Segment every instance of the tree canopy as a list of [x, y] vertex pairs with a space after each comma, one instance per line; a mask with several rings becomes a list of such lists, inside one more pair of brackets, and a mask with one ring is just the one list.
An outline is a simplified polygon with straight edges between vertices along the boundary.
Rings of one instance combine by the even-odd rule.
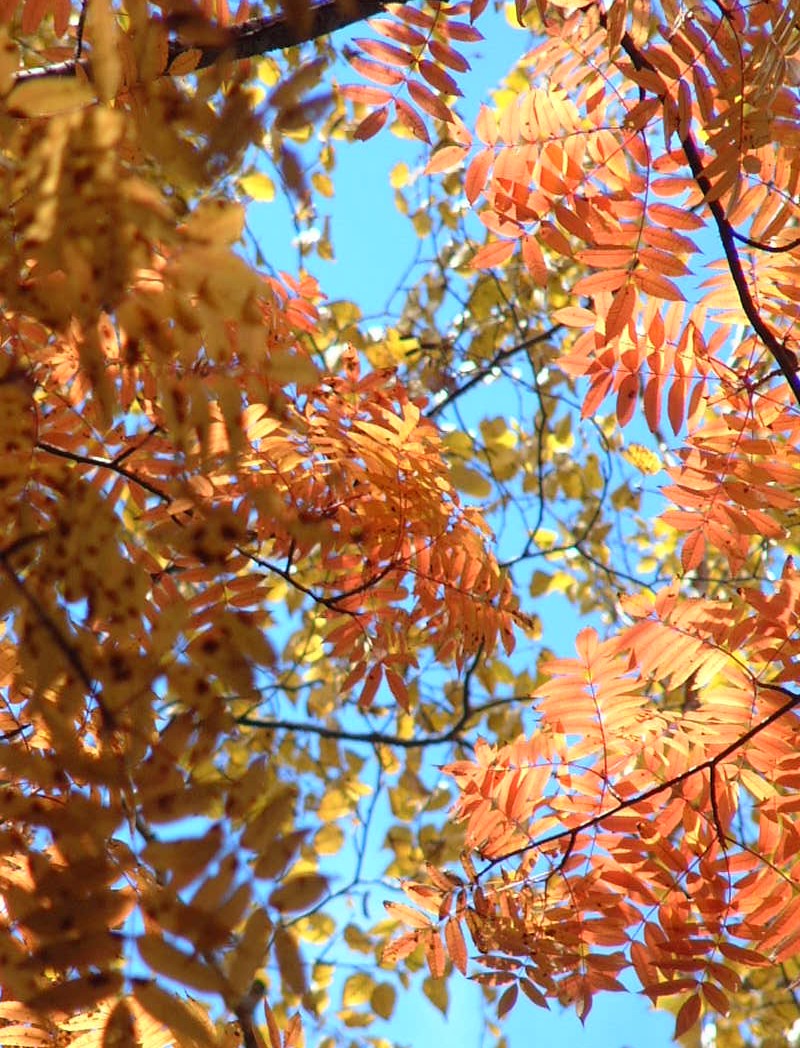
[[[474, 120], [460, 110], [473, 48], [493, 46], [488, 0], [343, 0], [230, 10], [225, 0], [0, 0], [0, 818], [0, 1046], [287, 1048], [299, 1044], [388, 1046], [398, 994], [415, 985], [444, 1012], [451, 980], [469, 976], [481, 983], [495, 1041], [516, 1002], [570, 1005], [585, 1017], [597, 992], [636, 990], [676, 1015], [676, 1037], [697, 1045], [702, 1023], [713, 1023], [718, 1047], [783, 1044], [800, 1013], [794, 994], [800, 974], [800, 568], [795, 566], [800, 480], [800, 109], [800, 6], [792, 1], [516, 0], [520, 50]], [[280, 271], [246, 219], [249, 201], [289, 200], [303, 260], [333, 256], [338, 158], [393, 132], [409, 150], [387, 187], [420, 248], [380, 318], [325, 294], [324, 269]], [[356, 23], [359, 37], [345, 44], [335, 31]]]

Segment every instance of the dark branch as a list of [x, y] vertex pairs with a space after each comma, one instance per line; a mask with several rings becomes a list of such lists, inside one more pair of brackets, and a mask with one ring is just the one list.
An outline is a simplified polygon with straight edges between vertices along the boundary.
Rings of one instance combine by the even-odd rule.
[[[167, 68], [178, 58], [190, 52], [200, 52], [195, 69], [205, 69], [224, 56], [227, 60], [236, 61], [304, 44], [384, 12], [386, 4], [380, 0], [325, 0], [325, 2], [311, 7], [302, 29], [296, 20], [290, 20], [285, 13], [252, 19], [241, 24], [219, 29], [221, 44], [197, 46], [177, 38], [169, 42]], [[91, 61], [87, 57], [57, 63], [44, 67], [21, 71], [16, 78], [16, 85], [32, 80], [56, 77], [74, 77], [80, 68], [91, 80]], [[403, 4], [407, 0], [394, 0]]]
[[555, 324], [546, 330], [517, 343], [512, 346], [497, 352], [486, 364], [483, 368], [472, 375], [459, 387], [451, 391], [442, 399], [425, 412], [425, 417], [434, 418], [441, 414], [447, 407], [476, 385], [486, 379], [493, 369], [521, 352], [548, 341], [562, 329], [563, 325]]
[[73, 462], [97, 468], [110, 470], [125, 478], [131, 483], [137, 485], [162, 501], [168, 503], [172, 501], [171, 496], [146, 480], [121, 465], [123, 458], [128, 454], [139, 449], [133, 448], [112, 460], [100, 458], [60, 448], [43, 441], [38, 441], [36, 445], [37, 449], [52, 455], [66, 459]]
[[531, 695], [517, 695], [491, 700], [475, 707], [471, 703], [469, 693], [471, 680], [482, 653], [478, 651], [465, 675], [462, 708], [457, 720], [446, 731], [436, 734], [407, 738], [379, 731], [358, 732], [307, 721], [292, 721], [273, 718], [261, 718], [247, 714], [237, 717], [236, 724], [258, 729], [315, 735], [317, 737], [359, 744], [386, 745], [410, 750], [427, 748], [454, 742], [466, 744], [462, 733], [470, 723], [478, 720], [487, 713], [502, 706], [517, 705], [530, 701]]
[[[739, 236], [731, 224], [719, 199], [712, 194], [713, 186], [704, 171], [703, 161], [692, 133], [688, 132], [680, 140], [681, 147], [697, 184], [713, 217], [726, 259], [743, 311], [755, 332], [776, 362], [788, 384], [796, 401], [800, 405], [800, 378], [794, 353], [785, 346], [776, 334], [762, 318], [752, 295], [736, 245]], [[619, 44], [637, 69], [656, 70], [628, 33], [624, 33]], [[601, 12], [600, 22], [604, 29], [607, 25], [606, 15]], [[657, 96], [662, 103], [669, 104], [664, 94]]]
[[[759, 734], [800, 705], [800, 696], [779, 684], [764, 684], [762, 689], [782, 694], [787, 699], [778, 708], [730, 743], [718, 753], [663, 782], [655, 784], [586, 819], [577, 826], [557, 831], [545, 837], [538, 838], [489, 861], [479, 873], [480, 877], [499, 864], [535, 849], [540, 849], [559, 841], [566, 840], [568, 848], [572, 849], [577, 838], [581, 834], [600, 825], [608, 819], [677, 786], [705, 770], [711, 775], [715, 774], [715, 769]], [[719, 815], [718, 810], [712, 810], [718, 835], [722, 827], [718, 825]], [[716, 804], [712, 791], [712, 808]], [[720, 838], [720, 843], [724, 845], [725, 835]]]

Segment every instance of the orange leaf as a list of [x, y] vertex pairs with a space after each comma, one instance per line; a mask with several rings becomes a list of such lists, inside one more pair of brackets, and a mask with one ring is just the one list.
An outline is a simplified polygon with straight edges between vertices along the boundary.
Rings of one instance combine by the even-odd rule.
[[449, 956], [456, 968], [460, 971], [462, 975], [466, 975], [468, 958], [466, 945], [459, 919], [454, 918], [447, 921], [444, 927], [445, 942]]
[[420, 932], [410, 932], [386, 944], [381, 951], [381, 958], [383, 963], [387, 965], [395, 965], [404, 959], [416, 949], [420, 943]]
[[430, 920], [417, 910], [407, 904], [384, 901], [384, 907], [389, 914], [396, 919], [408, 924], [417, 929], [428, 929], [432, 927]]
[[608, 270], [608, 271], [592, 274], [577, 281], [573, 288], [573, 294], [581, 296], [592, 296], [602, 291], [617, 291], [629, 278], [630, 274], [624, 270]]
[[524, 236], [521, 242], [522, 248], [522, 258], [535, 283], [543, 287], [547, 286], [549, 275], [544, 256], [538, 241], [533, 235]]
[[443, 977], [445, 973], [446, 963], [446, 957], [443, 945], [437, 930], [432, 929], [431, 933], [426, 937], [425, 946], [425, 955], [431, 976], [434, 979]]
[[444, 146], [433, 153], [425, 168], [425, 174], [432, 174], [446, 172], [453, 170], [462, 163], [469, 151], [469, 150], [459, 146]]
[[516, 246], [514, 241], [495, 241], [486, 244], [476, 252], [470, 262], [472, 269], [487, 269], [504, 264], [512, 255]]
[[681, 551], [681, 561], [684, 572], [688, 573], [698, 567], [703, 559], [705, 551], [705, 539], [701, 530], [697, 530], [690, 534], [684, 541]]
[[637, 302], [637, 295], [635, 287], [631, 283], [627, 283], [614, 294], [612, 302], [605, 319], [605, 329], [606, 337], [610, 339], [620, 335], [630, 321]]
[[498, 135], [497, 119], [493, 110], [486, 105], [482, 105], [477, 116], [475, 127], [478, 138], [487, 146], [494, 146], [497, 141]]
[[296, 1048], [300, 1044], [303, 1030], [302, 1025], [302, 1021], [299, 1013], [296, 1013], [289, 1018], [284, 1035], [284, 1044], [283, 1048]]
[[653, 203], [647, 209], [647, 216], [649, 220], [671, 229], [696, 230], [703, 228], [704, 224], [703, 220], [692, 212], [675, 206], [662, 203]]
[[494, 151], [490, 148], [485, 148], [478, 153], [470, 163], [466, 171], [464, 184], [466, 197], [470, 204], [474, 204], [477, 198], [484, 189], [489, 171], [494, 161]]

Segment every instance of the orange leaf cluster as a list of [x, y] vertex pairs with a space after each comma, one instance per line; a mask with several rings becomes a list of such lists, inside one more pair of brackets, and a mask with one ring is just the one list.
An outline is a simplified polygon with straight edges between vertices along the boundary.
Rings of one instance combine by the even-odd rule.
[[[430, 145], [431, 139], [426, 122], [432, 119], [446, 125], [451, 136], [457, 141], [468, 139], [469, 135], [448, 100], [462, 95], [455, 74], [462, 74], [469, 70], [469, 63], [455, 45], [463, 42], [472, 43], [482, 39], [480, 32], [471, 24], [461, 19], [472, 10], [467, 0], [454, 4], [441, 3], [437, 0], [428, 0], [420, 9], [398, 4], [390, 9], [391, 18], [371, 20], [370, 25], [384, 40], [360, 38], [355, 41], [359, 50], [348, 55], [351, 66], [366, 79], [379, 86], [345, 85], [342, 90], [345, 97], [358, 106], [374, 107], [358, 124], [353, 132], [355, 139], [366, 140], [374, 136], [386, 122], [391, 105], [398, 122], [416, 138]], [[401, 88], [406, 88], [410, 101], [398, 96]]]

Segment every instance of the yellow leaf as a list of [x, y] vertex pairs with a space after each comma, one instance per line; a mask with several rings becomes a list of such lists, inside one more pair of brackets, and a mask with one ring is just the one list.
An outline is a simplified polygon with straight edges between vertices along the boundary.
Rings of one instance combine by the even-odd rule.
[[264, 173], [260, 172], [257, 172], [244, 176], [239, 181], [239, 185], [243, 192], [255, 200], [261, 202], [269, 202], [273, 200], [275, 196], [275, 188], [272, 179]]
[[429, 1000], [442, 1014], [446, 1016], [449, 1002], [448, 990], [446, 981], [442, 978], [434, 978], [428, 975], [423, 982], [423, 992]]
[[43, 1013], [54, 1012], [65, 1012], [89, 1010], [100, 1002], [117, 994], [122, 989], [123, 981], [122, 972], [116, 971], [88, 975], [64, 982], [52, 984], [31, 998], [26, 1002], [32, 1009]]
[[101, 102], [111, 102], [119, 90], [122, 74], [122, 67], [117, 42], [117, 24], [108, 0], [89, 0], [86, 12], [87, 27], [90, 33], [92, 46], [91, 76]]
[[345, 982], [342, 993], [342, 1003], [349, 1008], [361, 1005], [369, 1001], [375, 988], [375, 983], [372, 977], [362, 972], [349, 976]]
[[287, 878], [270, 896], [269, 904], [279, 911], [290, 911], [295, 912], [309, 908], [320, 899], [327, 889], [328, 882], [326, 878], [318, 874], [306, 874]]
[[344, 930], [344, 938], [349, 948], [358, 952], [368, 954], [372, 953], [374, 949], [374, 942], [360, 928], [352, 924], [348, 924]]
[[480, 499], [488, 497], [492, 490], [490, 482], [481, 474], [475, 470], [460, 463], [451, 463], [451, 478], [455, 487], [471, 497]]
[[353, 801], [343, 790], [337, 789], [331, 789], [323, 797], [318, 810], [318, 817], [323, 822], [328, 822], [332, 820], [338, 819], [347, 814], [353, 809]]
[[184, 1045], [187, 1042], [200, 1048], [216, 1048], [216, 1039], [212, 1029], [193, 1008], [178, 996], [168, 993], [153, 982], [137, 979], [133, 979], [133, 996], [147, 1013], [173, 1031]]
[[307, 835], [307, 831], [301, 830], [269, 841], [268, 845], [264, 848], [253, 869], [254, 875], [260, 879], [270, 879], [275, 877], [284, 870], [298, 850]]
[[140, 955], [147, 965], [160, 974], [180, 984], [186, 985], [205, 993], [224, 993], [224, 981], [221, 977], [198, 958], [187, 955], [166, 941], [161, 934], [148, 933], [138, 937], [137, 944]]
[[300, 386], [309, 386], [314, 385], [320, 380], [320, 371], [309, 358], [299, 354], [284, 353], [276, 354], [266, 362], [265, 369], [270, 378], [281, 385], [296, 384]]
[[654, 452], [642, 445], [637, 443], [633, 443], [628, 445], [622, 449], [622, 455], [629, 463], [646, 475], [654, 475], [660, 472], [663, 467], [661, 459]]
[[301, 919], [295, 925], [298, 935], [303, 941], [314, 943], [329, 943], [332, 939], [336, 929], [336, 924], [331, 916], [321, 911], [317, 911], [309, 916]]
[[394, 188], [398, 189], [403, 187], [409, 183], [411, 176], [407, 163], [400, 162], [393, 167], [390, 176], [390, 185]]
[[396, 1001], [396, 989], [389, 983], [379, 983], [374, 989], [370, 997], [370, 1005], [373, 1011], [381, 1018], [385, 1020], [389, 1020], [393, 1013]]
[[253, 911], [248, 918], [243, 932], [236, 947], [226, 959], [226, 969], [227, 979], [237, 993], [242, 994], [250, 987], [257, 972], [262, 966], [266, 955], [269, 941], [273, 931], [273, 925], [265, 911], [259, 908]]
[[315, 189], [323, 196], [329, 199], [334, 197], [334, 187], [331, 178], [327, 175], [321, 172], [316, 172], [311, 176], [311, 181]]
[[339, 852], [343, 846], [345, 838], [343, 830], [338, 826], [333, 823], [329, 823], [321, 827], [314, 838], [314, 852], [317, 854], [335, 854]]
[[0, 97], [4, 97], [12, 88], [15, 74], [19, 67], [19, 51], [17, 45], [11, 40], [5, 27], [0, 27]]
[[295, 936], [289, 929], [277, 927], [273, 941], [273, 949], [280, 973], [282, 979], [293, 992], [300, 995], [306, 992], [306, 981], [304, 967]]
[[51, 116], [62, 113], [84, 109], [96, 101], [91, 85], [86, 81], [71, 77], [50, 77], [40, 80], [27, 80], [15, 87], [9, 96], [8, 105], [12, 113], [27, 117]]
[[187, 236], [202, 243], [231, 245], [241, 238], [244, 228], [244, 208], [240, 204], [217, 198], [201, 202], [190, 216], [185, 227]]

